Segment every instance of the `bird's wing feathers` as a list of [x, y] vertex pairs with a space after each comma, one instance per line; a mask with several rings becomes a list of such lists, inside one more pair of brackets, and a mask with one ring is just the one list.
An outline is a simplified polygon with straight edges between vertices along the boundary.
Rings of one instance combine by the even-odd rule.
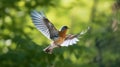
[[58, 31], [54, 26], [45, 16], [42, 12], [39, 13], [35, 11], [32, 11], [31, 14], [32, 19], [34, 24], [39, 31], [45, 36], [49, 39], [55, 40], [53, 39], [57, 37], [58, 37]]
[[84, 34], [89, 30], [89, 26], [88, 29], [79, 33], [80, 34], [73, 35], [71, 34], [67, 35], [65, 41], [60, 45], [63, 46], [67, 46], [72, 45], [78, 43], [76, 42], [80, 40], [77, 38]]
[[47, 26], [49, 30], [50, 36], [51, 39], [54, 40], [57, 38], [58, 38], [59, 34], [58, 35], [59, 32], [50, 21], [46, 18], [44, 18], [45, 24]]
[[69, 34], [69, 36], [68, 34], [65, 40], [61, 45], [62, 46], [67, 46], [72, 45], [77, 43], [77, 41], [79, 41], [77, 37], [79, 35], [73, 35]]

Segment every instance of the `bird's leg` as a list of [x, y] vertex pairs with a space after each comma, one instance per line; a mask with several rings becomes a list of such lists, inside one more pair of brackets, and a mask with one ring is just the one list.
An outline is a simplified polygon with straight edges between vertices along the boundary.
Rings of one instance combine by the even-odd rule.
[[61, 48], [61, 45], [56, 45], [60, 48]]

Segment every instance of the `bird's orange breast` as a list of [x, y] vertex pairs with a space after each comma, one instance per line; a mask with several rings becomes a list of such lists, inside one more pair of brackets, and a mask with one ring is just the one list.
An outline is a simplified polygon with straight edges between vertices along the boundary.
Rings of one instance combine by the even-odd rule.
[[55, 43], [53, 44], [59, 45], [63, 43], [66, 37], [66, 34], [67, 30], [63, 30], [65, 31], [60, 31], [59, 34], [59, 38], [53, 42]]
[[54, 41], [54, 44], [59, 45], [63, 43], [64, 42], [64, 38], [60, 37], [58, 39]]
[[65, 38], [66, 36], [66, 34], [67, 30], [63, 30], [65, 31], [60, 31], [59, 34], [60, 37]]

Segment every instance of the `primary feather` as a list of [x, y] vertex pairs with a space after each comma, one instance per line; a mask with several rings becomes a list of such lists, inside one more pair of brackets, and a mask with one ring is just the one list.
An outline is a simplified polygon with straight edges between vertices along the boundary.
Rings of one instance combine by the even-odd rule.
[[50, 39], [54, 40], [57, 36], [58, 38], [58, 31], [54, 26], [45, 16], [42, 12], [39, 13], [35, 11], [32, 11], [31, 14], [32, 19], [34, 24], [39, 31], [45, 36], [49, 39]]
[[68, 34], [65, 40], [61, 45], [62, 46], [67, 46], [72, 45], [77, 43], [77, 41], [79, 41], [77, 37], [77, 35], [73, 35], [69, 34], [69, 36]]
[[74, 35], [70, 34], [67, 35], [65, 41], [60, 45], [63, 46], [67, 46], [75, 44], [79, 41], [78, 36], [79, 38], [81, 34], [82, 35], [86, 33], [89, 29], [89, 26], [88, 29], [79, 33], [79, 34]]

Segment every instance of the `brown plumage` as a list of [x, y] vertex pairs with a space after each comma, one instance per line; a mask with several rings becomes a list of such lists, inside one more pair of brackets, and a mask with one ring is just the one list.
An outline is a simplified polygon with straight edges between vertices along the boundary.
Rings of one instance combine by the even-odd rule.
[[75, 35], [69, 34], [68, 35], [66, 34], [68, 29], [68, 27], [67, 26], [63, 26], [59, 32], [55, 27], [46, 17], [42, 12], [39, 13], [35, 11], [32, 11], [31, 14], [32, 19], [34, 24], [39, 31], [45, 36], [49, 39], [52, 40], [51, 45], [50, 45], [44, 49], [44, 51], [50, 54], [52, 54], [53, 49], [57, 47], [66, 46], [67, 46], [71, 45], [76, 44], [77, 41], [79, 41], [77, 38], [79, 34]]

